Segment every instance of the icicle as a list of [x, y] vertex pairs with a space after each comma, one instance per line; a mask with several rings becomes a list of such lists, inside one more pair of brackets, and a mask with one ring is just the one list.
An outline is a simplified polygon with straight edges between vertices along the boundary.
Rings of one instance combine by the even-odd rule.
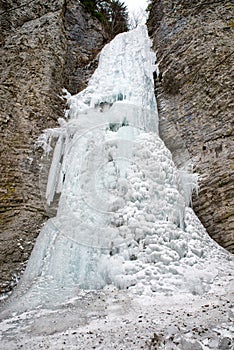
[[180, 187], [183, 194], [185, 200], [186, 206], [190, 206], [192, 202], [192, 195], [193, 191], [197, 191], [195, 192], [198, 193], [198, 175], [194, 173], [190, 173], [186, 170], [178, 170], [179, 175], [180, 179]]
[[53, 200], [56, 189], [56, 187], [60, 188], [59, 184], [59, 180], [61, 177], [60, 173], [61, 169], [61, 158], [63, 154], [64, 138], [63, 134], [59, 136], [59, 137], [55, 147], [51, 166], [50, 169], [48, 179], [46, 193], [46, 199], [49, 206]]

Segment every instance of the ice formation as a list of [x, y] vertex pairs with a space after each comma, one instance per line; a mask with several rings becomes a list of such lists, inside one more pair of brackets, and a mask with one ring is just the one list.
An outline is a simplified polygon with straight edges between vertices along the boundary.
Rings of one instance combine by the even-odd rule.
[[[41, 231], [19, 288], [20, 298], [19, 305], [25, 304], [27, 308], [47, 303], [49, 305], [78, 293], [80, 289], [100, 289], [110, 284], [122, 289], [127, 289], [133, 293], [151, 295], [158, 292], [171, 293], [177, 291], [198, 294], [207, 291], [218, 275], [229, 268], [228, 255], [211, 240], [189, 206], [193, 188], [196, 188], [196, 175], [177, 170], [172, 160], [171, 154], [158, 135], [158, 120], [152, 72], [155, 68], [155, 55], [151, 50], [151, 43], [145, 26], [140, 26], [131, 32], [120, 34], [101, 51], [98, 67], [85, 90], [74, 96], [67, 95], [69, 108], [66, 113], [65, 118], [60, 120], [60, 127], [47, 130], [39, 140], [45, 151], [45, 157], [52, 157], [45, 194], [47, 206], [53, 205], [54, 197], [60, 194], [59, 202], [56, 216], [48, 220]], [[222, 259], [222, 271], [220, 265]]]

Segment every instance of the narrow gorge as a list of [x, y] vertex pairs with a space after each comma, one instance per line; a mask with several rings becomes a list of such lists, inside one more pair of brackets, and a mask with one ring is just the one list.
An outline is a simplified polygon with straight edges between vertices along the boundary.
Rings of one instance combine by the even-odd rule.
[[[126, 30], [126, 8], [116, 0], [53, 1], [49, 4], [41, 4], [38, 0], [26, 2], [20, 1], [1, 1], [1, 166], [1, 212], [0, 263], [1, 271], [0, 339], [3, 350], [34, 349], [69, 350], [141, 350], [233, 350], [234, 320], [233, 199], [233, 181], [232, 56], [233, 22], [230, 2], [183, 1], [155, 0], [149, 3], [147, 25], [142, 23], [130, 30]], [[123, 21], [119, 21], [118, 5]]]
[[[38, 137], [45, 128], [56, 126], [58, 118], [64, 116], [65, 102], [61, 97], [63, 87], [73, 94], [83, 90], [97, 65], [97, 54], [110, 38], [98, 19], [91, 16], [83, 6], [76, 1], [60, 1], [56, 0], [45, 5], [38, 1], [31, 2], [17, 1], [2, 1], [0, 6], [1, 22], [1, 155], [1, 230], [0, 239], [1, 293], [10, 291], [17, 282], [21, 272], [24, 268], [42, 224], [48, 217], [39, 183], [41, 150], [35, 146]], [[231, 43], [233, 42], [233, 4], [229, 1], [216, 1], [207, 3], [206, 1], [170, 1], [163, 0], [152, 2], [147, 26], [157, 55], [160, 73], [155, 80], [155, 91], [159, 109], [159, 124], [160, 134], [166, 145], [171, 151], [177, 167], [185, 167], [190, 161], [194, 166], [194, 171], [200, 174], [200, 188], [198, 196], [194, 196], [193, 203], [194, 209], [211, 236], [227, 249], [233, 252], [233, 196], [233, 96], [233, 52]]]

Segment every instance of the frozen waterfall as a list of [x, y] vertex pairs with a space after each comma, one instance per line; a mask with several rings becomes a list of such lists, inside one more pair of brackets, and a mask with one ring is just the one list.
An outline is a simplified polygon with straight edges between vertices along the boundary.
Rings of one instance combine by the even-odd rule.
[[133, 293], [151, 295], [158, 292], [171, 293], [175, 291], [197, 293], [204, 293], [214, 281], [218, 273], [220, 259], [224, 260], [223, 267], [228, 260], [226, 253], [211, 240], [189, 206], [192, 191], [196, 186], [196, 176], [183, 172], [183, 178], [174, 164], [170, 153], [158, 135], [158, 120], [152, 73], [155, 69], [155, 55], [151, 50], [151, 43], [145, 26], [140, 26], [135, 30], [118, 35], [114, 40], [105, 46], [100, 55], [99, 65], [85, 90], [74, 96], [67, 95], [69, 109], [64, 118], [59, 120], [60, 127], [46, 130], [39, 140], [45, 151], [43, 165], [49, 158], [51, 162], [45, 194], [47, 208], [53, 207], [56, 198], [60, 196], [56, 216], [48, 220], [41, 230], [24, 275], [18, 289], [20, 305], [29, 308], [43, 304], [52, 305], [79, 293], [81, 289], [101, 289], [108, 285], [127, 290]]

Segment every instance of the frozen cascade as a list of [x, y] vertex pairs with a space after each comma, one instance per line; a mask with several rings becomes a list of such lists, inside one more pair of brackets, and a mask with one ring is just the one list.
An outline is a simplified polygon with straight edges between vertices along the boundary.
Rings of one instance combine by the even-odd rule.
[[189, 206], [192, 191], [197, 185], [197, 176], [176, 169], [170, 153], [158, 135], [158, 121], [152, 73], [155, 69], [155, 55], [151, 50], [151, 43], [145, 26], [140, 26], [131, 32], [120, 34], [101, 51], [98, 67], [85, 90], [74, 96], [67, 95], [69, 108], [64, 119], [59, 119], [60, 127], [46, 130], [39, 140], [45, 151], [45, 159], [53, 154], [45, 194], [47, 206], [52, 207], [55, 195], [61, 194], [56, 216], [48, 220], [41, 231], [16, 295], [20, 295], [18, 308], [25, 304], [25, 309], [44, 304], [52, 305], [78, 293], [80, 289], [99, 289], [111, 284], [119, 288], [128, 290], [134, 293], [151, 295], [155, 293], [191, 292], [195, 294], [207, 291], [220, 272], [222, 259], [221, 275], [230, 270], [230, 259], [228, 254], [211, 240]]

